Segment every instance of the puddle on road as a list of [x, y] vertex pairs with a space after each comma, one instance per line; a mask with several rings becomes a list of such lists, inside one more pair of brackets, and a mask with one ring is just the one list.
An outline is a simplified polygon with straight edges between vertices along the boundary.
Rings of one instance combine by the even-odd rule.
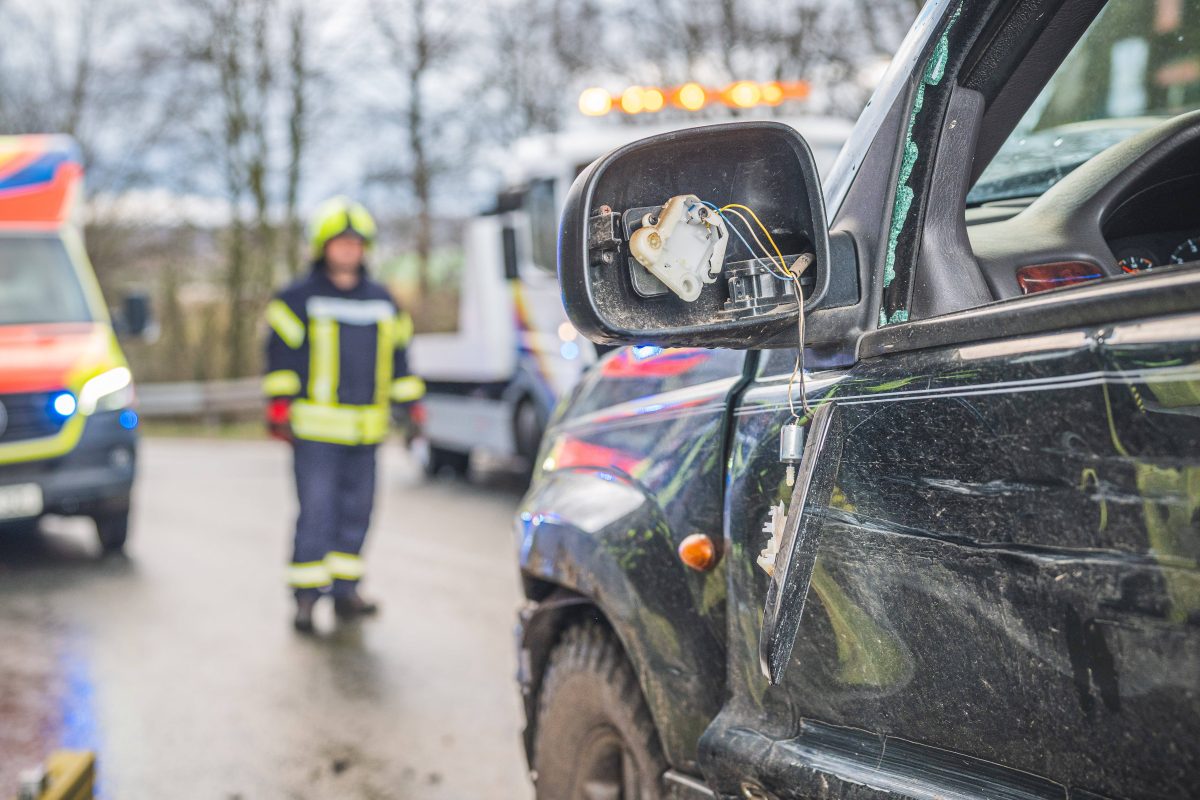
[[98, 750], [98, 729], [94, 712], [94, 689], [87, 662], [72, 645], [66, 629], [43, 612], [19, 609], [15, 612], [9, 607], [0, 620], [0, 639], [4, 644], [0, 665], [0, 774], [0, 798], [17, 795], [19, 773], [43, 763], [49, 752], [58, 749]]
[[95, 715], [95, 692], [81, 634], [56, 616], [42, 594], [45, 584], [65, 577], [60, 570], [94, 558], [69, 540], [34, 536], [0, 539], [0, 667], [0, 799], [17, 796], [20, 772], [41, 765], [52, 751], [59, 749], [99, 750], [99, 730]]

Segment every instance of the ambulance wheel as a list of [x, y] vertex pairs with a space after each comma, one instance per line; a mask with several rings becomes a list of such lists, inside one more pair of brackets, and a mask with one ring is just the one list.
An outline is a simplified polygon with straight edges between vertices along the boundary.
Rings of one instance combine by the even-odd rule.
[[96, 526], [98, 538], [102, 549], [105, 553], [114, 553], [122, 551], [126, 543], [128, 536], [130, 510], [128, 506], [124, 509], [96, 514], [93, 518]]
[[455, 477], [464, 478], [468, 475], [470, 466], [470, 453], [452, 450], [431, 445], [429, 449], [428, 460], [425, 466], [426, 474], [430, 477], [436, 477], [444, 471], [450, 471]]
[[614, 635], [604, 626], [590, 622], [569, 627], [551, 654], [540, 690], [534, 750], [537, 800], [587, 800], [600, 797], [618, 800], [660, 800], [662, 776], [668, 767], [656, 731], [633, 670]]

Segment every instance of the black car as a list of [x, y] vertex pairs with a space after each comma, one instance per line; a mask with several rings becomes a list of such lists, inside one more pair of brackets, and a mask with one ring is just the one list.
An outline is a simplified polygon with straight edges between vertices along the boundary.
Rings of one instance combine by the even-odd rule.
[[565, 301], [574, 324], [596, 342], [635, 345], [608, 355], [559, 408], [542, 443], [539, 466], [516, 525], [526, 599], [518, 631], [528, 759], [539, 798], [1186, 798], [1200, 795], [1200, 110], [1200, 0], [932, 0], [923, 11], [833, 169], [819, 184], [806, 144], [791, 128], [768, 122], [732, 123], [646, 139], [601, 158], [578, 177], [562, 220], [559, 258]]

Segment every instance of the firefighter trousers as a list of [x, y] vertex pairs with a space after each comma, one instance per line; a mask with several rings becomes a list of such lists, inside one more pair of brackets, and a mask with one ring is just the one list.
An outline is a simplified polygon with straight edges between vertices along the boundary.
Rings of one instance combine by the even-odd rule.
[[375, 493], [376, 445], [345, 445], [297, 439], [294, 443], [294, 470], [299, 506], [289, 584], [299, 593], [316, 592], [331, 588], [335, 595], [352, 594], [363, 573], [363, 563], [360, 555], [369, 527]]

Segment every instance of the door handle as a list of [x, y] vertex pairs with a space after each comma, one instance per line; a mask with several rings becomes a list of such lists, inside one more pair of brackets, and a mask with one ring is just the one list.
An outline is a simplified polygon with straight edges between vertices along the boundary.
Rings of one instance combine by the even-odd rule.
[[804, 514], [805, 505], [816, 498], [828, 498], [840, 458], [842, 442], [836, 421], [841, 420], [834, 402], [828, 401], [814, 408], [808, 428], [807, 440], [789, 505], [775, 566], [768, 589], [759, 641], [759, 666], [771, 685], [778, 685], [782, 680], [793, 649], [810, 584], [820, 537], [820, 513]]

